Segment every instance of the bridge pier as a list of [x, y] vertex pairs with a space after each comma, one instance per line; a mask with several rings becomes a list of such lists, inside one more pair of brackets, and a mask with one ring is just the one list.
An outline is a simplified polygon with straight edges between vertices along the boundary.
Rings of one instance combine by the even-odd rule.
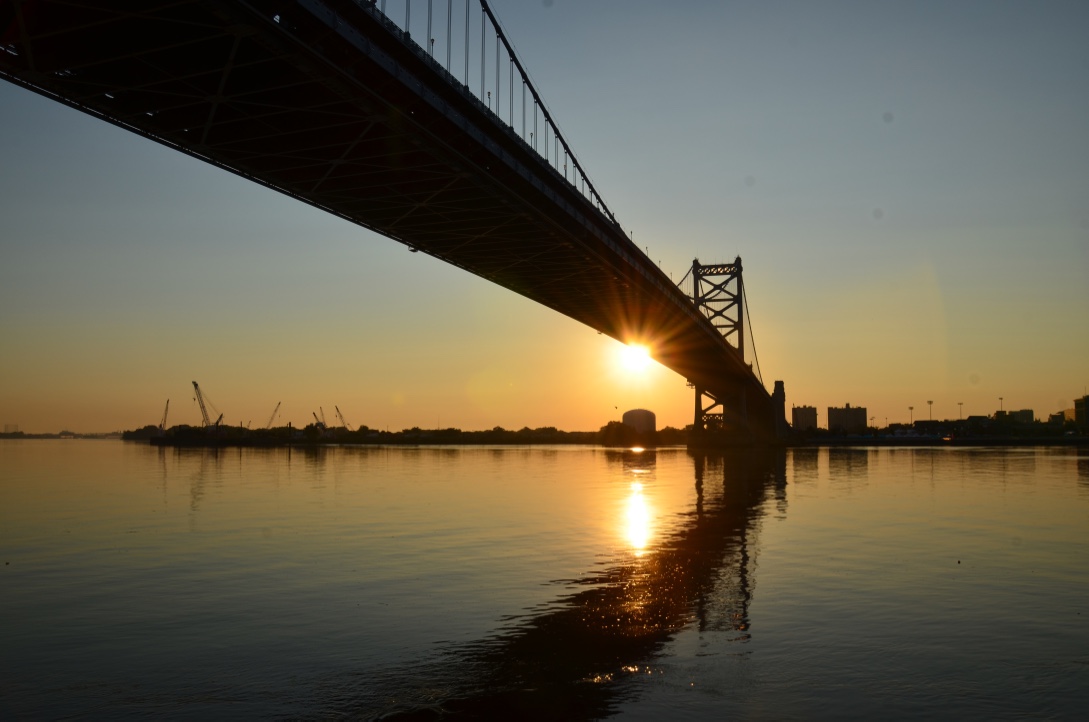
[[786, 419], [785, 390], [785, 386], [783, 380], [776, 380], [774, 384], [774, 390], [772, 394], [773, 409], [775, 426], [775, 435], [780, 444], [789, 438], [791, 430], [790, 426]]
[[775, 392], [770, 397], [770, 404], [760, 404], [753, 408], [768, 410], [757, 414], [750, 413], [749, 390], [742, 387], [730, 394], [716, 395], [703, 388], [694, 385], [694, 416], [688, 443], [690, 449], [706, 449], [757, 446], [776, 446], [785, 443], [790, 429], [785, 416], [785, 389], [782, 381], [775, 381]]
[[747, 389], [740, 388], [728, 395], [716, 394], [695, 385], [694, 414], [692, 429], [688, 444], [690, 448], [716, 448], [736, 446], [749, 446], [759, 443], [758, 438], [762, 435], [754, 431], [753, 422], [749, 414]]

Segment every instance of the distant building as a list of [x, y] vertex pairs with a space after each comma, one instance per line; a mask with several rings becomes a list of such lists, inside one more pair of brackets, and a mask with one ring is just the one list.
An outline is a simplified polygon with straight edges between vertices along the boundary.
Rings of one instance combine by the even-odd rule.
[[983, 415], [969, 415], [965, 420], [968, 426], [976, 430], [990, 427], [992, 423], [992, 419], [990, 417]]
[[1074, 400], [1074, 419], [1079, 431], [1083, 433], [1089, 433], [1089, 395]]
[[652, 434], [656, 432], [656, 417], [654, 413], [648, 410], [642, 409], [634, 409], [624, 413], [622, 417], [623, 424], [631, 427], [641, 434]]
[[803, 432], [817, 429], [817, 408], [810, 406], [796, 406], [792, 408], [792, 427], [795, 432]]
[[828, 425], [829, 431], [843, 433], [857, 433], [865, 431], [867, 427], [867, 409], [863, 407], [853, 407], [848, 403], [844, 408], [828, 407]]
[[1014, 423], [1021, 424], [1031, 424], [1035, 422], [1035, 418], [1033, 410], [1029, 409], [1025, 409], [1021, 410], [1008, 412], [1008, 420]]

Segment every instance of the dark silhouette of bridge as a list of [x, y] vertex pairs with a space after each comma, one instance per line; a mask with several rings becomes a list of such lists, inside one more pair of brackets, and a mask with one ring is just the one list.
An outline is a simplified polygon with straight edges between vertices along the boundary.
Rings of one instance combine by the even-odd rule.
[[[0, 77], [21, 86], [329, 212], [510, 289], [626, 343], [646, 343], [655, 359], [688, 379], [696, 390], [695, 422], [706, 438], [771, 441], [785, 426], [782, 386], [770, 395], [739, 350], [725, 340], [720, 300], [740, 314], [725, 281], [711, 294], [688, 296], [631, 241], [603, 200], [555, 124], [485, 0], [400, 1], [404, 24], [393, 23], [384, 0], [139, 0], [83, 4], [46, 0], [6, 0], [0, 7]], [[693, 265], [707, 276], [722, 272], [740, 288], [740, 261], [722, 267]], [[410, 33], [425, 22], [427, 34]]]

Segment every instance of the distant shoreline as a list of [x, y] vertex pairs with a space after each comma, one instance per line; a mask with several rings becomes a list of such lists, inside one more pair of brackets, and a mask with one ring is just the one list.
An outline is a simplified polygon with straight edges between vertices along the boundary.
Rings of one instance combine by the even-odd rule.
[[36, 433], [14, 432], [12, 433], [0, 433], [0, 440], [123, 440], [123, 432], [90, 433], [86, 434], [74, 433]]
[[[514, 439], [450, 439], [421, 437], [401, 438], [394, 434], [389, 438], [378, 440], [332, 439], [247, 439], [233, 438], [209, 439], [160, 437], [124, 439], [120, 433], [96, 434], [37, 434], [15, 433], [0, 434], [0, 440], [75, 440], [124, 441], [166, 448], [306, 448], [343, 446], [382, 447], [470, 446], [593, 446], [603, 448], [631, 448], [632, 445], [604, 443], [580, 437], [594, 432], [570, 432], [577, 438], [542, 440]], [[1089, 437], [1079, 436], [1049, 437], [996, 437], [976, 436], [945, 439], [926, 437], [856, 437], [785, 440], [780, 447], [797, 449], [826, 447], [837, 448], [889, 447], [894, 448], [990, 447], [1046, 447], [1050, 446], [1073, 447], [1089, 446]], [[736, 446], [726, 445], [692, 446], [702, 450], [750, 448], [742, 443]], [[668, 443], [643, 445], [648, 449], [687, 446], [683, 441]]]
[[786, 446], [793, 448], [818, 447], [840, 447], [844, 446], [861, 447], [969, 447], [1018, 446], [1089, 446], [1089, 437], [1080, 436], [1066, 437], [994, 437], [979, 436], [975, 437], [956, 437], [948, 439], [921, 437], [851, 438], [834, 438], [787, 442]]

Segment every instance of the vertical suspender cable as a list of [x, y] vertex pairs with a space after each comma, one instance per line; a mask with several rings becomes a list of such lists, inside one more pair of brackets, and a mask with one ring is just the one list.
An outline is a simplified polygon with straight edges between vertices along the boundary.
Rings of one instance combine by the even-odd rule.
[[464, 83], [468, 89], [469, 83], [469, 42], [470, 0], [466, 0], [465, 11], [465, 43], [464, 48], [465, 62]]
[[406, 15], [404, 31], [406, 36], [411, 36], [410, 29], [410, 14], [411, 0], [406, 0]]
[[426, 41], [428, 45], [430, 55], [433, 57], [433, 52], [434, 40], [432, 36], [432, 10], [433, 0], [428, 0], [428, 10], [427, 33], [427, 37]]
[[448, 0], [448, 8], [447, 17], [448, 25], [446, 43], [447, 41], [446, 56], [446, 69], [448, 73], [450, 72], [451, 60], [452, 25], [452, 8], [453, 0]]
[[[482, 13], [489, 16], [493, 25], [499, 35], [523, 80], [523, 94], [525, 90], [525, 85], [529, 84], [527, 74], [514, 54], [513, 49], [503, 33], [499, 22], [490, 9], [488, 0], [479, 0]], [[589, 193], [586, 197], [600, 205], [600, 209], [616, 224], [616, 220], [611, 212], [605, 207], [592, 184], [587, 178], [571, 152], [572, 164], [579, 171], [583, 185], [589, 187]], [[530, 86], [530, 91], [535, 104], [534, 113], [536, 125], [536, 106], [540, 105], [546, 122], [552, 125], [554, 132], [558, 130], [534, 87]], [[565, 151], [570, 153], [570, 149], [566, 141], [560, 135], [559, 140]], [[535, 149], [537, 135], [535, 131], [532, 135]]]
[[481, 32], [480, 36], [481, 44], [481, 65], [480, 69], [481, 73], [481, 83], [480, 98], [483, 100], [485, 93], [486, 40], [485, 25], [486, 17], [484, 13], [481, 14]]

